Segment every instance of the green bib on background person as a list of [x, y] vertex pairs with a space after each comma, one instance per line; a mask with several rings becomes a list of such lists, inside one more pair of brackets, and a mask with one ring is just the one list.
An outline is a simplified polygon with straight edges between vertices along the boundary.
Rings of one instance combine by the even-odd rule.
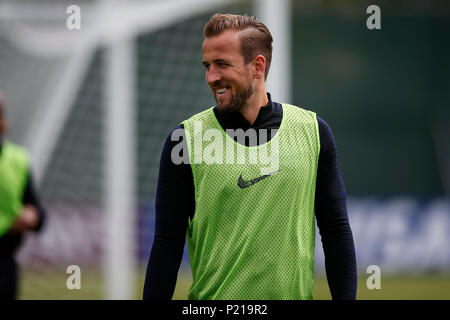
[[[312, 299], [315, 237], [315, 223], [314, 206], [317, 170], [320, 145], [317, 120], [315, 113], [283, 103], [283, 115], [279, 130], [271, 140], [258, 146], [247, 147], [234, 141], [221, 127], [211, 107], [181, 123], [185, 129], [195, 189], [195, 214], [188, 227], [187, 238], [193, 281], [188, 294], [188, 299], [209, 299], [232, 300], [268, 299], [275, 300]], [[194, 161], [195, 140], [204, 138], [203, 147], [207, 151], [208, 141], [212, 141], [210, 128], [220, 132], [224, 149], [221, 164]], [[278, 166], [273, 170], [266, 162], [262, 163], [258, 154], [270, 154], [278, 149]], [[233, 147], [235, 162], [239, 151], [246, 154], [246, 163], [229, 163], [231, 149], [227, 149], [226, 145]]]
[[14, 222], [15, 218], [19, 215], [23, 207], [22, 200], [28, 173], [28, 155], [26, 150], [21, 147], [9, 142], [5, 141], [0, 152], [0, 236], [4, 235], [10, 228]]

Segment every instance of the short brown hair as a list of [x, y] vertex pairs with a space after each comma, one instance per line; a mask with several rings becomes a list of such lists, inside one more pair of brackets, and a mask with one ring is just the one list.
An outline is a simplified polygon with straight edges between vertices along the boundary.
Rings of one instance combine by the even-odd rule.
[[256, 56], [260, 54], [264, 56], [266, 60], [265, 79], [267, 78], [268, 72], [270, 67], [272, 55], [272, 43], [273, 39], [271, 34], [266, 25], [256, 19], [256, 17], [244, 15], [224, 14], [215, 14], [206, 25], [203, 31], [204, 38], [208, 38], [219, 35], [226, 30], [245, 31], [240, 35], [241, 45], [241, 52], [246, 64], [253, 60]]

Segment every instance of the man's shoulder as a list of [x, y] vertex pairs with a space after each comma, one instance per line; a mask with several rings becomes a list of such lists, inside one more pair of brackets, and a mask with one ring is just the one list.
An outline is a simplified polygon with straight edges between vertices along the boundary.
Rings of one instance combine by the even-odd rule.
[[283, 111], [283, 118], [287, 118], [292, 125], [298, 124], [304, 126], [304, 125], [316, 127], [317, 125], [317, 117], [315, 112], [292, 104], [283, 103], [281, 104]]
[[329, 125], [325, 120], [318, 116], [316, 116], [319, 128], [320, 128], [326, 131], [331, 131], [331, 129]]
[[17, 144], [13, 143], [9, 141], [4, 141], [1, 152], [2, 162], [3, 163], [2, 167], [3, 169], [7, 168], [7, 170], [14, 170], [18, 172], [26, 172], [29, 168], [29, 158], [28, 151], [23, 147]]
[[316, 112], [308, 108], [298, 106], [286, 103], [276, 103], [283, 107], [283, 109], [289, 109], [294, 112], [296, 112], [300, 114], [310, 115], [311, 117], [312, 118], [316, 120], [319, 128], [320, 129], [327, 132], [331, 131], [331, 129], [328, 123], [322, 118], [318, 116]]
[[307, 115], [316, 116], [316, 113], [313, 111], [304, 107], [301, 107], [296, 105], [285, 103], [280, 103], [283, 109], [289, 110], [289, 111]]
[[183, 125], [188, 122], [196, 121], [204, 119], [211, 116], [213, 114], [213, 110], [214, 106], [213, 106], [193, 115], [180, 123], [181, 124]]
[[212, 108], [213, 110], [214, 106], [213, 106], [195, 114], [184, 120], [179, 123], [178, 124], [169, 134], [166, 140], [169, 141], [174, 139], [178, 140], [180, 137], [184, 136], [184, 132], [186, 124], [190, 123], [194, 123], [196, 121], [200, 121], [205, 118], [213, 114]]
[[28, 152], [25, 147], [22, 146], [17, 144], [10, 141], [4, 141], [2, 148], [2, 152], [4, 152], [11, 156], [21, 158], [28, 158]]

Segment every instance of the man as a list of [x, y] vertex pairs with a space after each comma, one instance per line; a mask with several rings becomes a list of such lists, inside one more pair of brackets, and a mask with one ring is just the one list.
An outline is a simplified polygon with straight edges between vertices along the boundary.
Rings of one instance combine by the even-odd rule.
[[[265, 86], [272, 55], [272, 37], [266, 26], [253, 17], [216, 14], [204, 27], [203, 64], [206, 69], [206, 80], [218, 105], [185, 121], [169, 135], [162, 152], [156, 199], [155, 237], [147, 269], [143, 299], [171, 299], [173, 293], [187, 235], [193, 282], [188, 294], [188, 299], [312, 299], [314, 255], [314, 218], [316, 218], [322, 239], [328, 282], [333, 299], [356, 299], [356, 272], [355, 253], [352, 234], [348, 221], [344, 187], [337, 164], [334, 138], [328, 125], [313, 113], [294, 106], [273, 102]], [[234, 147], [234, 151], [243, 151], [248, 158], [265, 148], [277, 155], [276, 166], [267, 171], [267, 162], [259, 161], [236, 162], [198, 161], [198, 144], [208, 132], [219, 132], [216, 139], [223, 135], [225, 143]], [[217, 150], [209, 154], [222, 160], [231, 154], [228, 149], [222, 153]], [[251, 132], [257, 134], [256, 143], [252, 143], [251, 135], [239, 136], [236, 132]], [[188, 158], [188, 164], [174, 160], [181, 149], [182, 156]], [[185, 146], [179, 148], [180, 135]], [[229, 159], [237, 160], [234, 153]]]
[[39, 202], [33, 187], [26, 150], [10, 142], [4, 140], [4, 135], [7, 129], [7, 124], [3, 97], [0, 91], [0, 299], [17, 299], [18, 267], [15, 259], [15, 255], [20, 245], [24, 235], [29, 231], [36, 231], [40, 230], [43, 224], [45, 213]]

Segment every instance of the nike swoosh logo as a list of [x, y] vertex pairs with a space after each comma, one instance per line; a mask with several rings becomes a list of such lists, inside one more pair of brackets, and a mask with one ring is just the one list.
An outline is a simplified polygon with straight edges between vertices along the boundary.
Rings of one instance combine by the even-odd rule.
[[239, 177], [237, 184], [241, 189], [244, 189], [249, 187], [266, 178], [279, 172], [279, 170], [276, 171], [262, 176], [261, 176], [251, 180], [245, 181], [242, 177], [242, 173]]

